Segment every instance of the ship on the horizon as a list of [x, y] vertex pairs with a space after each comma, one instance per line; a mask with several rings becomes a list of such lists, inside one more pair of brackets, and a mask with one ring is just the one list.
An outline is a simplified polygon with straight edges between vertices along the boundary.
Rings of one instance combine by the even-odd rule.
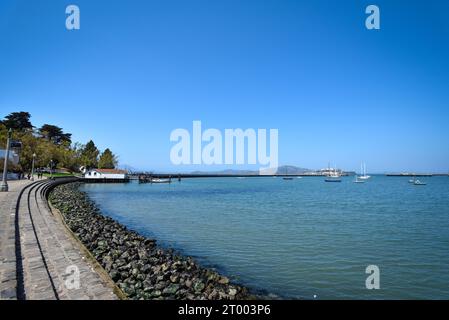
[[325, 182], [341, 182], [341, 172], [340, 172], [336, 169], [336, 165], [334, 169], [331, 169], [329, 164], [327, 172], [329, 173], [326, 175]]

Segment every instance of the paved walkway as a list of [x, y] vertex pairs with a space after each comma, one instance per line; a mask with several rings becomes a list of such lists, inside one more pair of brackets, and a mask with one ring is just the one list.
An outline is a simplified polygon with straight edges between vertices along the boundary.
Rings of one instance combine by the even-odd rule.
[[15, 220], [15, 212], [17, 199], [22, 188], [29, 184], [30, 182], [26, 180], [20, 181], [12, 181], [8, 183], [9, 187], [9, 192], [0, 192], [0, 299], [17, 299], [16, 251]]
[[[90, 263], [83, 253], [78, 242], [74, 240], [58, 216], [52, 214], [44, 197], [42, 191], [50, 181], [42, 181], [34, 183], [27, 181], [11, 181], [9, 193], [0, 193], [0, 293], [0, 299], [25, 299], [38, 300], [77, 299], [89, 300], [94, 299], [108, 300], [117, 298], [113, 291], [112, 282], [95, 271], [94, 264]], [[16, 207], [18, 203], [18, 208], [16, 217]], [[15, 229], [18, 223], [19, 229]]]

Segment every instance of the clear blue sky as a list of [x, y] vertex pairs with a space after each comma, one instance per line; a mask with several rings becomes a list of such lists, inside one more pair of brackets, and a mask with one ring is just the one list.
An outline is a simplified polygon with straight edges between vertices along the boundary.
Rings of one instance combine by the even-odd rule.
[[[357, 170], [361, 161], [366, 161], [369, 171], [449, 171], [449, 1], [304, 1], [270, 0], [96, 1], [92, 0], [54, 1], [1, 0], [0, 8], [0, 117], [18, 110], [29, 111], [36, 126], [46, 123], [57, 124], [73, 134], [73, 139], [84, 143], [92, 138], [101, 149], [109, 147], [118, 154], [121, 163], [144, 169], [171, 170], [169, 133], [176, 128], [191, 128], [193, 120], [201, 120], [205, 128], [279, 128], [279, 163], [312, 168], [326, 167], [329, 160], [346, 169]], [[65, 6], [74, 3], [81, 9], [81, 31], [65, 30]], [[365, 28], [365, 7], [376, 3], [381, 9], [381, 31], [370, 31]]]

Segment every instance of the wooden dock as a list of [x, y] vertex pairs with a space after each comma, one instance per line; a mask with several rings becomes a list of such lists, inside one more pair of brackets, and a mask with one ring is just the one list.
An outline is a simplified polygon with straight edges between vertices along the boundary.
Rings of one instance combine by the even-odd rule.
[[[297, 174], [278, 174], [268, 175], [246, 174], [222, 174], [206, 173], [198, 174], [180, 173], [182, 174], [174, 173], [154, 173], [150, 174], [142, 173], [133, 173], [128, 175], [130, 180], [139, 180], [144, 181], [152, 179], [164, 179], [181, 180], [185, 178], [241, 178], [239, 177], [248, 178], [252, 178], [275, 177], [325, 177], [325, 175]], [[352, 176], [346, 173], [341, 176]]]

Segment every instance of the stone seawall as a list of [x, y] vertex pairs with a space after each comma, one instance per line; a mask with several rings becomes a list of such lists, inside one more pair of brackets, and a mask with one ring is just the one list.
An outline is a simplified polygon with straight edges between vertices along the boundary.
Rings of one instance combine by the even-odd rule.
[[256, 298], [244, 287], [231, 283], [228, 278], [201, 266], [190, 257], [178, 255], [172, 250], [168, 250], [158, 247], [155, 240], [144, 237], [120, 224], [111, 218], [104, 216], [87, 195], [79, 190], [80, 183], [71, 183], [58, 186], [52, 190], [49, 196], [50, 203], [61, 212], [67, 225], [78, 238], [108, 273], [111, 278], [130, 299], [187, 299], [191, 300], [240, 299], [251, 299]]
[[13, 300], [116, 300], [121, 292], [114, 284], [98, 263], [88, 258], [89, 254], [72, 236], [62, 222], [60, 216], [51, 211], [47, 203], [46, 190], [57, 183], [66, 181], [39, 180], [34, 182], [27, 180], [9, 181], [10, 191], [0, 194], [0, 300], [6, 299]]

